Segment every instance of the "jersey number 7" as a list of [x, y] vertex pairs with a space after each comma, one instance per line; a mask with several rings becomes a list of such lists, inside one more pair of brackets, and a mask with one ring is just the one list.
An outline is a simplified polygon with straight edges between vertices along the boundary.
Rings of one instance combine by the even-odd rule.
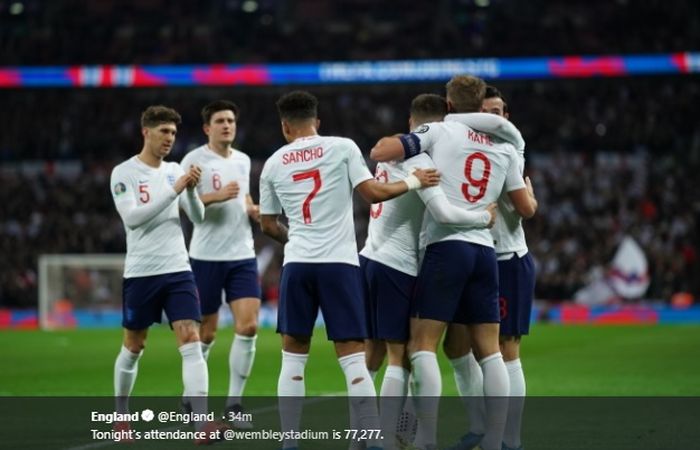
[[308, 179], [313, 179], [314, 184], [313, 188], [309, 194], [305, 199], [302, 206], [302, 213], [304, 221], [304, 224], [309, 224], [312, 222], [310, 204], [313, 199], [321, 188], [322, 184], [320, 173], [318, 169], [293, 174], [293, 181], [296, 182], [302, 181]]

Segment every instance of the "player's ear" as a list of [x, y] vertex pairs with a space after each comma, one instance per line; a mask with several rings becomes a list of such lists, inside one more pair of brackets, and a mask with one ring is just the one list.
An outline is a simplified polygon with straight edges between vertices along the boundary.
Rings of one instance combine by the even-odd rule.
[[454, 112], [454, 108], [453, 104], [450, 99], [447, 99], [447, 107], [448, 113], [450, 113]]
[[142, 135], [145, 139], [147, 137], [148, 133], [148, 128], [146, 127], [142, 127]]
[[320, 125], [321, 123], [320, 119], [316, 119], [315, 127], [317, 131], [318, 130], [320, 129]]
[[411, 131], [414, 129], [414, 125], [412, 116], [409, 116], [408, 123], [408, 130]]
[[210, 128], [209, 124], [203, 124], [202, 128], [204, 133], [208, 136], [209, 134]]

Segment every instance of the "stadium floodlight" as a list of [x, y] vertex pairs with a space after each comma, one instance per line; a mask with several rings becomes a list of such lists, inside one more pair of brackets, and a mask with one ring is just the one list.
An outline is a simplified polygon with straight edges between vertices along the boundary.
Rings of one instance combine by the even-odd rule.
[[39, 257], [38, 285], [39, 289], [39, 324], [42, 329], [49, 330], [82, 326], [97, 326], [111, 324], [118, 325], [121, 312], [122, 281], [125, 255], [121, 254], [46, 254]]

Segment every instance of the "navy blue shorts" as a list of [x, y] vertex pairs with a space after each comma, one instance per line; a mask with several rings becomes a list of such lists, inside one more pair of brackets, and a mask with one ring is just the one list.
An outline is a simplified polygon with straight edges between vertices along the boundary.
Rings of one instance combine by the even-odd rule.
[[413, 312], [414, 317], [466, 324], [495, 323], [500, 322], [498, 295], [498, 270], [496, 256], [493, 248], [463, 241], [440, 241], [428, 246], [416, 284]]
[[217, 313], [222, 303], [222, 290], [225, 291], [225, 298], [228, 303], [238, 299], [251, 297], [260, 299], [261, 291], [257, 267], [257, 262], [255, 258], [236, 261], [207, 261], [191, 259], [191, 264], [201, 298], [201, 314], [206, 315]]
[[319, 308], [323, 314], [328, 340], [361, 340], [367, 337], [364, 306], [359, 268], [350, 264], [338, 263], [289, 263], [283, 266], [280, 284], [277, 333], [298, 336], [311, 336]]
[[530, 318], [532, 310], [536, 274], [532, 256], [528, 253], [521, 258], [516, 255], [508, 260], [498, 261], [499, 272], [500, 308], [500, 315], [501, 319], [500, 334], [506, 336], [519, 336], [529, 334]]
[[190, 270], [181, 272], [142, 277], [128, 278], [123, 279], [123, 315], [122, 326], [127, 329], [134, 330], [141, 330], [146, 329], [155, 322], [160, 323], [163, 310], [171, 324], [174, 321], [191, 319], [197, 321], [201, 321], [199, 298], [193, 274]]
[[364, 288], [368, 334], [370, 339], [408, 341], [411, 306], [411, 300], [416, 278], [412, 276], [383, 264], [360, 255], [360, 265]]

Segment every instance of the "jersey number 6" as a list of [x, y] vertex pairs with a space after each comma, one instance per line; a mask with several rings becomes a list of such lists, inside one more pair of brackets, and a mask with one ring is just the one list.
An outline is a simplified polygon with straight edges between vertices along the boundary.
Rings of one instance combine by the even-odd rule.
[[[462, 184], [462, 192], [466, 200], [473, 203], [484, 197], [490, 176], [491, 168], [491, 164], [488, 158], [481, 152], [476, 152], [467, 157], [465, 161], [465, 176], [468, 182]], [[483, 164], [483, 172], [481, 178], [475, 179], [473, 176], [473, 164], [474, 160], [480, 160]], [[469, 191], [470, 186], [478, 189], [477, 195], [472, 195]]]
[[302, 206], [302, 213], [304, 221], [304, 224], [310, 224], [312, 221], [310, 207], [311, 202], [321, 188], [322, 184], [320, 173], [318, 169], [314, 169], [309, 171], [293, 174], [293, 181], [296, 182], [302, 181], [308, 179], [313, 179], [314, 183], [313, 189], [305, 199]]

